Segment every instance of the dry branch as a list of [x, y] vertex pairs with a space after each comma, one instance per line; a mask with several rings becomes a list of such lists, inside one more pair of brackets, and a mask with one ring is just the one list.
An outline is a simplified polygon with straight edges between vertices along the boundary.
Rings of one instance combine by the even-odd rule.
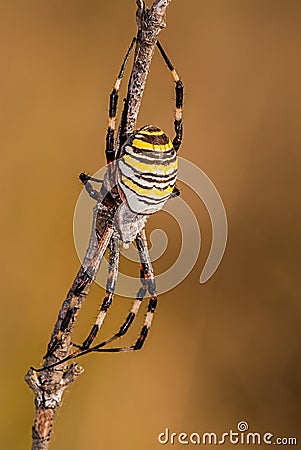
[[[171, 0], [156, 0], [149, 11], [142, 0], [137, 0], [137, 10], [136, 17], [138, 29], [134, 61], [128, 87], [128, 92], [125, 106], [127, 117], [127, 134], [134, 130], [149, 69], [159, 33], [165, 26], [165, 11]], [[63, 394], [66, 388], [74, 382], [83, 371], [82, 367], [77, 364], [72, 364], [69, 368], [67, 362], [55, 367], [38, 372], [32, 369], [27, 372], [25, 379], [35, 396], [35, 404], [36, 410], [34, 424], [32, 428], [32, 450], [46, 450], [49, 446], [53, 422], [57, 409], [61, 406]], [[95, 252], [96, 241], [93, 227], [88, 249], [82, 265], [64, 302], [60, 311], [51, 336], [50, 345], [52, 344], [70, 305], [71, 300], [74, 301], [73, 291]], [[75, 306], [77, 312], [73, 322], [63, 334], [60, 344], [44, 361], [43, 367], [48, 367], [55, 362], [62, 360], [72, 352], [72, 331], [78, 313], [88, 292], [88, 288], [85, 293], [77, 298]], [[119, 136], [116, 141], [118, 147]]]

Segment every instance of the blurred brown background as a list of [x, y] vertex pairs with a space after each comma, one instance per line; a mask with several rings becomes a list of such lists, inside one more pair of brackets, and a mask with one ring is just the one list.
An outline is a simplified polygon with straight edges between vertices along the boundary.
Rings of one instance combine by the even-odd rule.
[[[92, 355], [82, 360], [85, 372], [66, 394], [63, 407], [56, 420], [52, 445], [53, 450], [105, 449], [109, 450], [158, 449], [157, 437], [166, 427], [175, 432], [226, 432], [242, 420], [248, 421], [251, 431], [270, 432], [277, 436], [300, 436], [300, 298], [299, 292], [300, 240], [300, 71], [301, 3], [297, 0], [223, 0], [174, 1], [168, 9], [166, 30], [161, 33], [161, 40], [185, 82], [185, 139], [180, 154], [198, 165], [214, 181], [224, 201], [229, 221], [229, 240], [223, 261], [214, 277], [203, 286], [197, 282], [211, 245], [210, 222], [204, 206], [188, 188], [182, 186], [182, 195], [197, 215], [202, 230], [203, 244], [198, 264], [181, 285], [161, 297], [152, 331], [144, 349], [136, 354], [110, 355]], [[104, 143], [109, 93], [126, 49], [135, 31], [135, 0], [95, 1], [26, 1], [1, 2], [1, 123], [2, 196], [1, 213], [1, 344], [2, 348], [1, 417], [1, 449], [22, 450], [30, 447], [30, 429], [33, 418], [33, 395], [22, 379], [30, 364], [39, 365], [61, 303], [79, 266], [74, 248], [72, 230], [73, 211], [81, 188], [76, 176], [83, 170], [93, 173], [104, 164]], [[156, 124], [172, 134], [174, 90], [170, 77], [160, 57], [155, 55], [139, 118], [139, 125]], [[150, 221], [148, 230], [163, 226], [173, 240], [165, 256], [156, 262], [155, 269], [161, 273], [175, 257], [179, 247], [179, 229], [175, 223], [160, 213]], [[92, 289], [74, 336], [78, 341], [85, 337], [102, 297], [102, 290], [97, 286]], [[121, 298], [115, 304], [104, 330], [104, 336], [116, 329], [128, 310], [129, 301]], [[128, 339], [134, 340], [141, 321]]]

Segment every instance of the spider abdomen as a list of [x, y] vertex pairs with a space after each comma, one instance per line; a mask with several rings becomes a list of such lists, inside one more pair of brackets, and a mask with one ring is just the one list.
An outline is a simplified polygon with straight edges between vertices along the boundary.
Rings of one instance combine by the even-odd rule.
[[161, 129], [153, 126], [145, 126], [132, 134], [123, 146], [122, 157], [118, 160], [117, 181], [119, 190], [129, 207], [134, 213], [141, 214], [151, 214], [161, 209], [166, 201], [171, 196], [175, 186], [177, 175], [178, 166], [177, 155], [169, 138]]

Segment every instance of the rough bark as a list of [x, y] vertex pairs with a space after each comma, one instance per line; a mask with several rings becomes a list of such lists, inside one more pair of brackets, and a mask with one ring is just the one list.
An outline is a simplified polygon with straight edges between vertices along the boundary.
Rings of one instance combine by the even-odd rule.
[[[72, 364], [68, 367], [67, 362], [58, 366], [38, 372], [31, 368], [25, 376], [25, 380], [33, 391], [35, 396], [35, 417], [32, 429], [32, 450], [48, 450], [54, 418], [58, 409], [62, 404], [62, 399], [65, 389], [73, 383], [84, 370], [79, 364]], [[128, 133], [134, 130], [149, 69], [159, 33], [165, 26], [165, 11], [171, 0], [155, 0], [149, 11], [142, 0], [137, 0], [137, 10], [136, 17], [138, 29], [134, 61], [128, 86], [127, 101], [127, 117], [126, 132]], [[47, 367], [69, 355], [72, 350], [72, 331], [77, 315], [80, 310], [88, 291], [77, 299], [77, 313], [72, 324], [64, 334], [59, 346], [44, 361], [43, 367]], [[70, 304], [72, 288], [71, 288], [59, 312], [57, 321], [54, 326], [50, 341], [51, 343], [59, 330], [61, 323]], [[93, 227], [88, 249], [82, 266], [86, 267], [91, 260], [97, 244]], [[83, 270], [81, 267], [74, 281], [72, 287], [76, 286]], [[93, 213], [95, 221], [96, 208]], [[116, 141], [118, 147], [119, 134]]]

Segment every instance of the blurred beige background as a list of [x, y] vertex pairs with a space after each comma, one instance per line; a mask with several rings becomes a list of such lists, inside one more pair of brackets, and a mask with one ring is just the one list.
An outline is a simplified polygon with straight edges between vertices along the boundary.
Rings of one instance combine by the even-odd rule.
[[[203, 286], [197, 281], [208, 253], [211, 238], [209, 217], [203, 205], [189, 189], [181, 185], [182, 195], [198, 217], [203, 239], [201, 254], [194, 269], [181, 285], [161, 297], [152, 331], [144, 349], [136, 354], [110, 355], [92, 355], [82, 360], [85, 372], [66, 394], [63, 407], [55, 422], [52, 450], [104, 449], [108, 450], [159, 449], [157, 437], [166, 427], [175, 432], [226, 432], [242, 420], [248, 421], [251, 431], [270, 432], [277, 436], [300, 436], [300, 206], [300, 75], [301, 3], [297, 0], [174, 0], [168, 10], [167, 29], [161, 33], [161, 40], [185, 82], [185, 135], [181, 155], [198, 165], [214, 181], [224, 201], [229, 220], [229, 240], [223, 261], [213, 278]], [[1, 449], [22, 450], [30, 447], [30, 429], [33, 418], [33, 395], [22, 379], [30, 364], [39, 365], [60, 306], [79, 266], [73, 243], [72, 226], [74, 208], [81, 189], [77, 176], [83, 170], [93, 173], [104, 164], [104, 143], [109, 93], [126, 49], [135, 31], [135, 0], [95, 1], [14, 1], [1, 4], [1, 161], [2, 173], [1, 227], [1, 344], [2, 348], [1, 417]], [[154, 59], [138, 124], [155, 124], [172, 134], [174, 92], [170, 77], [158, 55]], [[177, 256], [180, 232], [175, 222], [160, 213], [150, 221], [148, 231], [161, 225], [172, 239], [166, 254], [154, 264], [158, 274]], [[87, 334], [102, 296], [101, 288], [95, 286], [82, 312], [75, 336], [79, 342]], [[120, 297], [115, 303], [103, 333], [107, 336], [118, 326], [128, 311], [129, 301]], [[140, 327], [141, 319], [129, 339], [133, 341]]]

